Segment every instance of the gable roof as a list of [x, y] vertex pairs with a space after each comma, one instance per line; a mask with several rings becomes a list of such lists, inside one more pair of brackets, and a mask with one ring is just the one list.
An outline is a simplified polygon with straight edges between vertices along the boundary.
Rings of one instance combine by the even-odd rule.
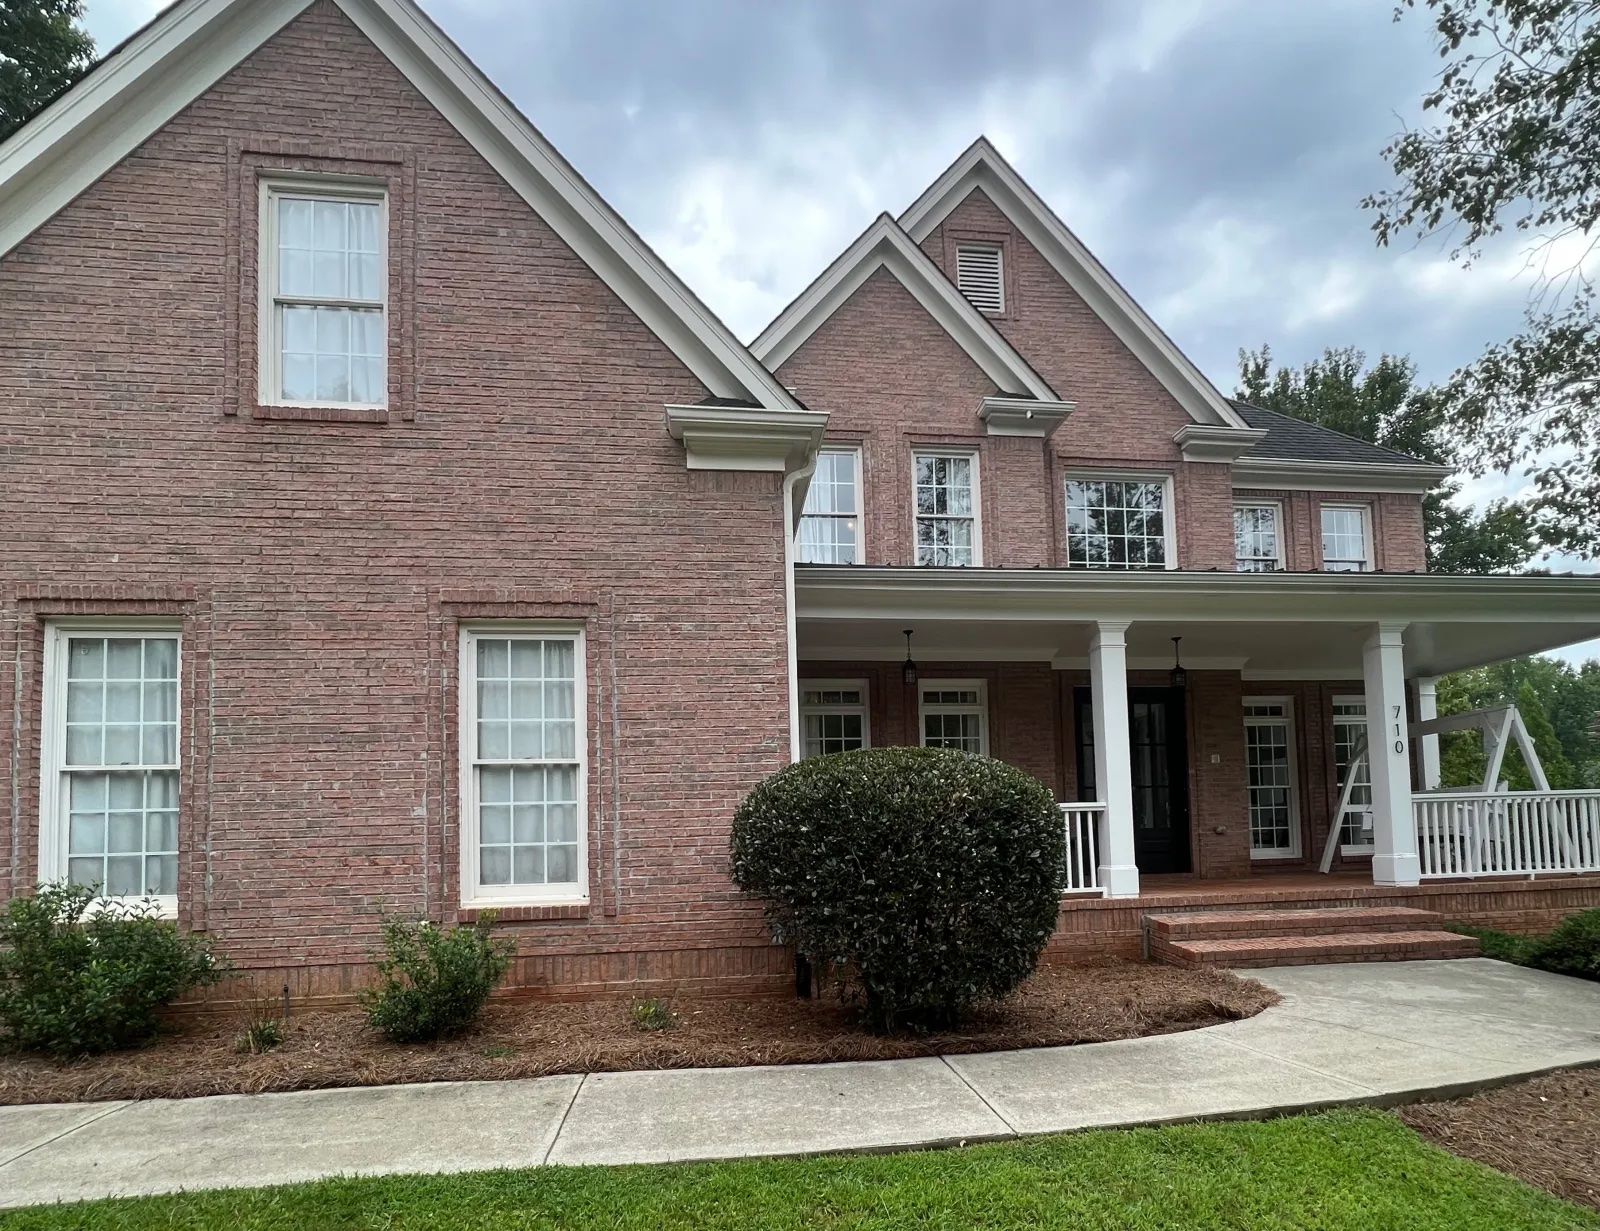
[[1060, 401], [1056, 393], [985, 316], [977, 310], [893, 219], [884, 212], [765, 328], [750, 346], [755, 355], [775, 371], [881, 267], [893, 275], [995, 384], [1002, 394], [1051, 402]]
[[1423, 460], [1284, 413], [1232, 399], [1230, 403], [1251, 428], [1265, 429], [1266, 435], [1249, 450], [1251, 459], [1267, 459], [1362, 463], [1382, 465], [1428, 465]]
[[[799, 404], [412, 0], [332, 0], [494, 169], [687, 366], [715, 397], [791, 410]], [[0, 145], [0, 257], [4, 256], [311, 5], [312, 0], [178, 0]]]
[[1242, 428], [1246, 425], [1230, 404], [983, 136], [977, 139], [899, 218], [900, 225], [918, 245], [975, 189], [982, 190], [1100, 318], [1168, 390], [1197, 424]]

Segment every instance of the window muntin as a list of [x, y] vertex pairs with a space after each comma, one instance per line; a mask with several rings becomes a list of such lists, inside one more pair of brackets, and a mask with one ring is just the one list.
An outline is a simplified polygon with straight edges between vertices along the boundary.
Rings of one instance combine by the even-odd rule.
[[387, 270], [386, 199], [381, 189], [298, 183], [265, 184], [261, 249], [263, 401], [278, 404], [325, 406], [383, 406], [387, 400]]
[[988, 314], [999, 314], [1005, 311], [1003, 256], [1001, 248], [990, 245], [960, 245], [956, 249], [957, 285], [962, 294], [979, 310]]
[[1272, 503], [1241, 503], [1235, 505], [1233, 514], [1236, 551], [1236, 571], [1244, 572], [1277, 571], [1283, 568], [1280, 506]]
[[919, 452], [914, 455], [914, 493], [916, 564], [922, 566], [947, 567], [975, 566], [981, 563], [977, 456], [973, 453]]
[[180, 771], [180, 635], [172, 630], [85, 625], [50, 628], [45, 673], [44, 757], [40, 873], [43, 880], [63, 877], [75, 884], [97, 886], [105, 898], [154, 898], [166, 913], [176, 913]]
[[[1333, 736], [1335, 759], [1335, 774], [1333, 802], [1336, 807], [1347, 773], [1358, 752], [1365, 749], [1367, 737], [1367, 718], [1364, 697], [1337, 697], [1333, 703]], [[1341, 852], [1348, 854], [1370, 853], [1374, 848], [1370, 759], [1364, 757], [1353, 784], [1349, 802], [1339, 818]]]
[[801, 713], [803, 756], [807, 758], [869, 747], [868, 693], [865, 681], [804, 681], [801, 685]]
[[987, 711], [985, 682], [968, 680], [930, 680], [919, 684], [919, 726], [922, 746], [951, 749], [987, 756]]
[[1324, 571], [1370, 571], [1371, 565], [1368, 510], [1365, 506], [1325, 505], [1321, 509], [1321, 531], [1323, 566]]
[[1248, 804], [1252, 858], [1295, 858], [1300, 854], [1300, 841], [1292, 711], [1288, 700], [1277, 698], [1245, 698], [1244, 711]]
[[800, 524], [798, 558], [800, 563], [857, 564], [862, 562], [860, 455], [855, 449], [823, 449], [819, 454], [817, 466], [811, 482]]
[[588, 899], [586, 794], [587, 746], [584, 639], [580, 631], [562, 628], [513, 629], [485, 626], [466, 630], [462, 637], [462, 742], [463, 758], [462, 862], [463, 899], [467, 904], [580, 902]]
[[1066, 480], [1067, 558], [1069, 567], [1134, 569], [1167, 567], [1169, 538], [1168, 484], [1165, 479], [1070, 477]]

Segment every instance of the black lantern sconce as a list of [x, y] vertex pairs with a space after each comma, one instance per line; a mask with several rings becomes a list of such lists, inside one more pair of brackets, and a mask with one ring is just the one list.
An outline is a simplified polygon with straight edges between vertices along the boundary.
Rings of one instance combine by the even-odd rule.
[[1174, 645], [1174, 666], [1169, 674], [1170, 687], [1175, 690], [1185, 690], [1187, 683], [1187, 673], [1181, 663], [1180, 648], [1182, 636], [1175, 636], [1171, 638]]
[[908, 686], [916, 684], [918, 679], [918, 668], [911, 655], [911, 639], [913, 630], [907, 629], [903, 631], [906, 641], [906, 657], [902, 670], [903, 682]]

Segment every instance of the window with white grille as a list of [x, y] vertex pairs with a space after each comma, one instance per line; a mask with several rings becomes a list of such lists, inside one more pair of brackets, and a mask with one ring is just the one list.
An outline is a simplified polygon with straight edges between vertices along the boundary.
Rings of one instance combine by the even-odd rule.
[[44, 760], [40, 879], [66, 879], [77, 885], [94, 886], [106, 898], [152, 898], [168, 915], [176, 912], [177, 898], [180, 750], [179, 635], [175, 630], [101, 625], [53, 626], [48, 633], [45, 669]]
[[855, 564], [862, 562], [860, 454], [856, 449], [824, 449], [819, 453], [818, 462], [808, 492], [800, 524], [798, 558], [800, 563]]
[[463, 901], [469, 904], [529, 904], [587, 901], [585, 659], [583, 633], [574, 628], [483, 625], [463, 630], [461, 659], [462, 837], [461, 867]]
[[1145, 479], [1086, 476], [1066, 479], [1067, 562], [1070, 567], [1133, 569], [1166, 567], [1169, 559], [1168, 483], [1164, 478]]
[[922, 746], [950, 749], [983, 755], [987, 755], [987, 711], [985, 682], [980, 680], [924, 680], [919, 687], [919, 716]]
[[1324, 571], [1370, 571], [1372, 567], [1371, 537], [1367, 506], [1324, 505], [1321, 510], [1321, 531], [1323, 566]]
[[1280, 507], [1274, 503], [1236, 504], [1234, 510], [1234, 529], [1236, 545], [1236, 570], [1241, 572], [1276, 571], [1283, 568], [1280, 528]]
[[1294, 858], [1300, 854], [1300, 840], [1292, 713], [1289, 701], [1281, 698], [1245, 698], [1244, 712], [1248, 801], [1252, 858]]
[[[1365, 700], [1361, 697], [1337, 697], [1333, 704], [1333, 727], [1335, 762], [1334, 802], [1336, 806], [1351, 764], [1366, 747], [1367, 721]], [[1369, 759], [1364, 757], [1355, 775], [1349, 800], [1339, 818], [1341, 851], [1347, 854], [1367, 853], [1373, 851], [1372, 796]]]
[[918, 452], [914, 457], [914, 502], [916, 565], [946, 567], [978, 566], [981, 562], [981, 549], [977, 455], [969, 453]]
[[1001, 248], [992, 246], [959, 246], [956, 255], [958, 289], [981, 312], [997, 314], [1005, 311], [1003, 260]]
[[807, 758], [869, 747], [867, 688], [865, 681], [803, 681], [801, 685], [801, 718], [803, 737], [803, 755]]

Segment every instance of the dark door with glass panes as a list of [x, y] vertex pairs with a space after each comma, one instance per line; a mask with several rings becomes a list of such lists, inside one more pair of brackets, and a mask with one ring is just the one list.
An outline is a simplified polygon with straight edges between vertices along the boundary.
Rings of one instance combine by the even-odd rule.
[[[1179, 873], [1191, 870], [1185, 701], [1182, 689], [1136, 687], [1128, 690], [1130, 751], [1133, 794], [1135, 861], [1141, 873]], [[1093, 716], [1090, 688], [1078, 688], [1075, 693], [1078, 780], [1080, 801], [1093, 801], [1098, 797], [1095, 778]]]

